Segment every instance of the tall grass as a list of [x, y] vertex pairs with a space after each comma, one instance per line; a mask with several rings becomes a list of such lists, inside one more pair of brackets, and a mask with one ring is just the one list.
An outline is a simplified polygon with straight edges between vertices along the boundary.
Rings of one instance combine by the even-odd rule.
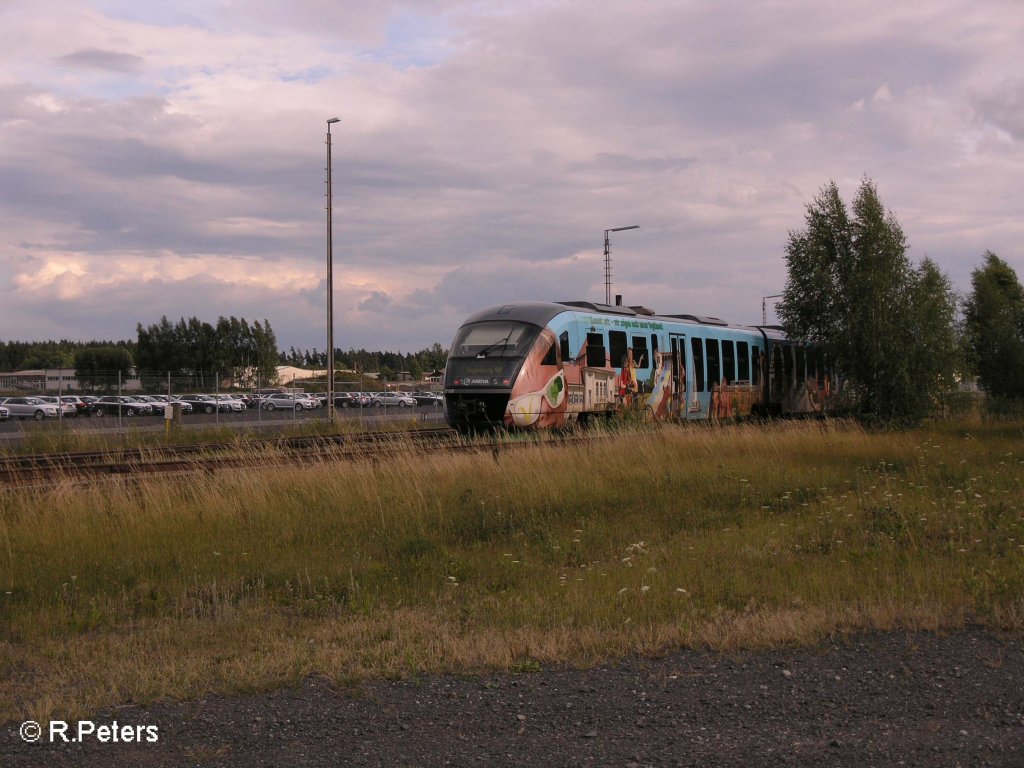
[[641, 430], [566, 447], [530, 444], [500, 453], [417, 454], [399, 442], [363, 460], [277, 468], [255, 454], [251, 469], [177, 479], [155, 478], [3, 494], [0, 535], [0, 720], [136, 701], [265, 688], [318, 672], [336, 679], [495, 667], [524, 669], [541, 660], [587, 664], [615, 654], [658, 651], [681, 645], [735, 648], [811, 642], [826, 634], [872, 628], [957, 626], [968, 619], [1018, 631], [1024, 627], [1024, 480], [1021, 423], [941, 425], [907, 433], [871, 434], [845, 423]]
[[149, 448], [167, 445], [192, 445], [200, 443], [255, 443], [269, 437], [297, 437], [333, 434], [359, 434], [367, 432], [397, 432], [441, 426], [440, 422], [423, 420], [420, 414], [411, 414], [406, 418], [393, 418], [373, 422], [369, 415], [365, 422], [356, 418], [339, 419], [332, 427], [323, 419], [297, 419], [290, 423], [279, 421], [269, 423], [228, 421], [218, 424], [211, 422], [201, 426], [136, 426], [131, 418], [118, 430], [116, 417], [105, 417], [101, 428], [66, 426], [56, 423], [33, 424], [16, 446], [0, 445], [0, 455], [13, 455], [86, 451], [93, 452], [112, 452], [123, 449]]

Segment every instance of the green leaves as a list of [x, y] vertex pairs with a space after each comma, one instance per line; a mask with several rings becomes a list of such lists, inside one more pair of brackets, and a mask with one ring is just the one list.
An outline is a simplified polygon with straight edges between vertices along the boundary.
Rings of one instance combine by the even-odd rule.
[[965, 324], [968, 353], [984, 389], [994, 397], [1024, 398], [1024, 291], [1012, 267], [989, 250], [985, 255], [985, 265], [972, 273], [972, 293], [965, 303]]
[[873, 181], [863, 179], [849, 214], [835, 183], [831, 181], [807, 208], [806, 230], [790, 233], [787, 248], [788, 279], [778, 313], [789, 336], [820, 347], [847, 378], [859, 412], [889, 420], [916, 420], [927, 414], [950, 379], [949, 372], [957, 353], [954, 326], [956, 300], [948, 281], [933, 263], [927, 260], [914, 270], [907, 256], [907, 239], [894, 213], [885, 209]]

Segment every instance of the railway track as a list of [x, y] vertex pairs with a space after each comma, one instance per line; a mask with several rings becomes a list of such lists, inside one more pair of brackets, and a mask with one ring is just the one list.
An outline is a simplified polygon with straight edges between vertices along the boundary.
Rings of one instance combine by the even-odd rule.
[[253, 465], [255, 456], [262, 463], [287, 463], [304, 460], [353, 457], [408, 447], [441, 448], [445, 446], [455, 447], [461, 442], [454, 430], [445, 427], [397, 432], [377, 432], [336, 435], [249, 439], [243, 442], [207, 443], [94, 452], [68, 452], [0, 457], [0, 484], [9, 486], [48, 485], [72, 479], [91, 479], [177, 472], [212, 471]]
[[466, 439], [450, 427], [414, 430], [297, 437], [254, 439], [237, 442], [160, 446], [99, 452], [69, 452], [0, 457], [0, 489], [23, 488], [29, 486], [50, 486], [69, 481], [89, 481], [107, 478], [132, 478], [146, 475], [202, 472], [206, 473], [235, 468], [253, 467], [254, 463], [282, 465], [316, 461], [382, 457], [399, 450], [466, 452], [492, 452], [497, 461], [502, 451], [544, 443], [562, 445], [604, 439], [601, 435], [576, 433], [566, 434], [543, 433], [526, 440], [505, 435]]

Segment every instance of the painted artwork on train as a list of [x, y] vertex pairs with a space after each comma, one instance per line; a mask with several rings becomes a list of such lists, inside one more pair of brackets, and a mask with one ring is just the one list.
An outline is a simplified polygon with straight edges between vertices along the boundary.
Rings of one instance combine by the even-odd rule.
[[450, 352], [445, 387], [448, 421], [455, 426], [491, 425], [523, 429], [546, 429], [562, 427], [597, 417], [619, 416], [641, 420], [732, 420], [762, 415], [822, 412], [830, 408], [835, 390], [834, 375], [815, 352], [786, 339], [780, 328], [730, 325], [721, 320], [687, 315], [658, 316], [643, 308], [610, 307], [583, 302], [550, 303], [526, 302], [481, 310], [461, 327]]

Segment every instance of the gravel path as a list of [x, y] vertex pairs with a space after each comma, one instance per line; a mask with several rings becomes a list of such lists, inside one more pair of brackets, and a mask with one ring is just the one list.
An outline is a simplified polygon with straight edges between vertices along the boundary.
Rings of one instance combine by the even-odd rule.
[[947, 634], [899, 633], [860, 635], [808, 649], [726, 655], [685, 650], [655, 659], [631, 659], [585, 671], [557, 667], [531, 673], [374, 682], [352, 691], [336, 691], [320, 678], [269, 694], [117, 709], [93, 717], [95, 725], [157, 726], [157, 743], [48, 743], [48, 733], [35, 745], [21, 741], [17, 722], [0, 727], [0, 766], [236, 766], [700, 766], [1024, 766], [1024, 645], [1021, 638], [968, 629]]

